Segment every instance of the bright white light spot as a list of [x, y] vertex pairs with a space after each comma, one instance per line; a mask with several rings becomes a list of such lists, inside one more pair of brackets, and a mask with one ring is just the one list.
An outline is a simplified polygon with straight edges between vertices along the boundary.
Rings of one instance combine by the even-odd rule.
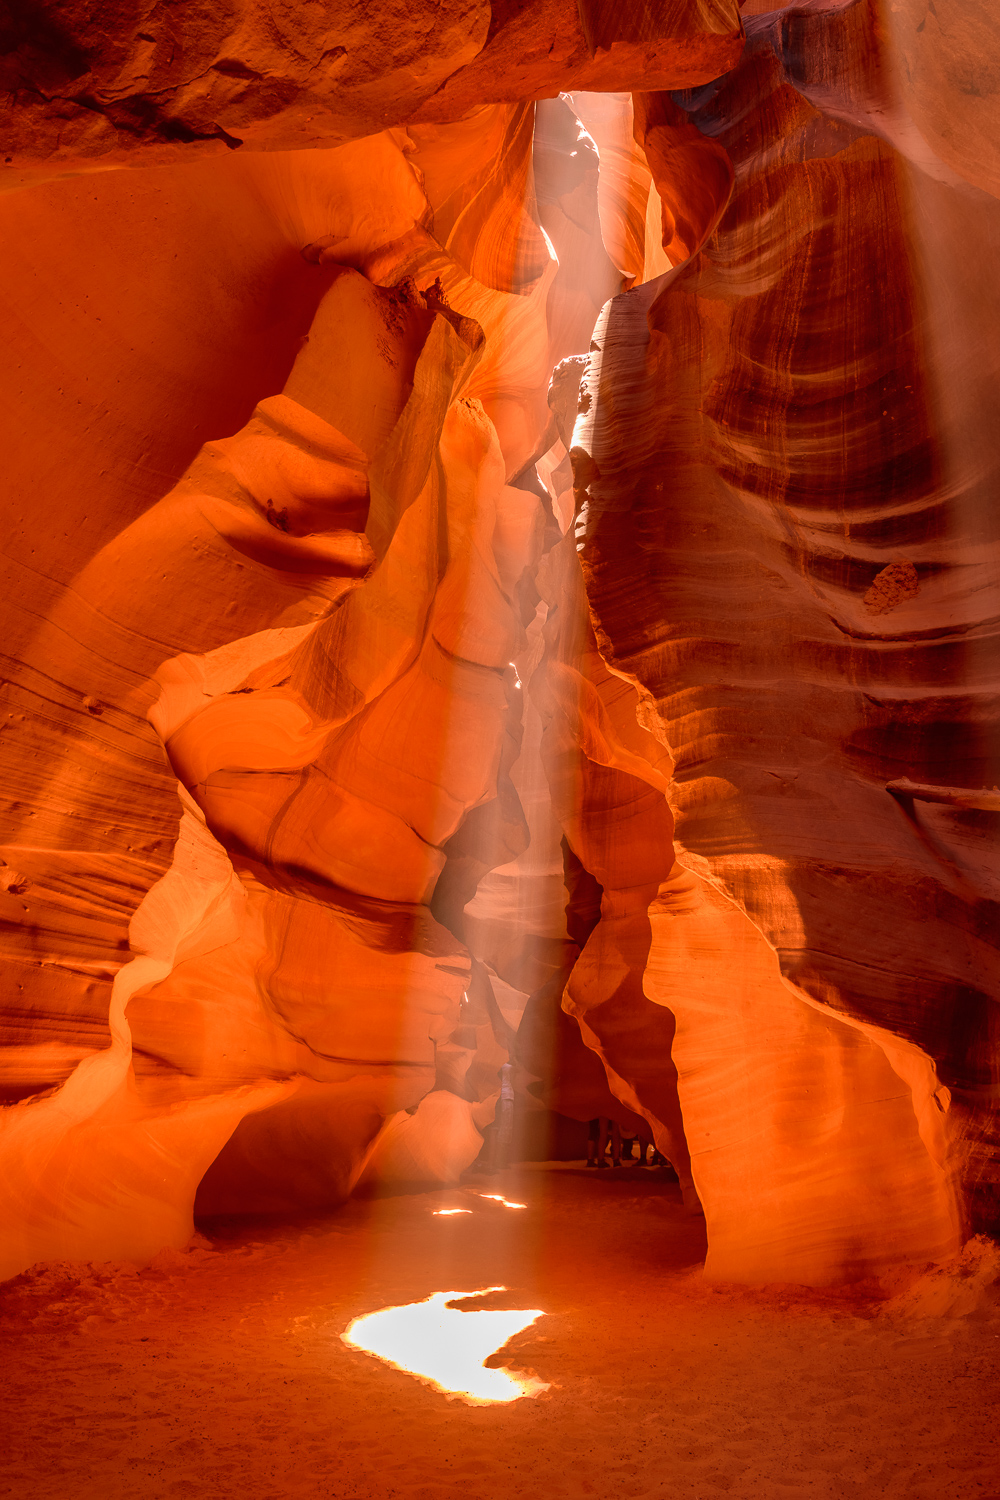
[[515, 677], [515, 684], [518, 689], [522, 688], [522, 683], [516, 668], [515, 664], [512, 660], [509, 664], [514, 671]]
[[471, 1214], [472, 1210], [465, 1208], [448, 1208], [434, 1211], [434, 1216], [452, 1216], [460, 1214]]
[[503, 1195], [497, 1194], [490, 1194], [480, 1193], [479, 1196], [483, 1198], [498, 1202], [511, 1209], [527, 1209], [527, 1204], [507, 1200]]
[[535, 1396], [549, 1387], [531, 1376], [517, 1378], [504, 1369], [484, 1368], [484, 1360], [544, 1314], [540, 1309], [491, 1310], [463, 1310], [445, 1304], [506, 1289], [494, 1286], [477, 1292], [442, 1291], [419, 1303], [387, 1308], [354, 1320], [341, 1336], [344, 1342], [378, 1358], [442, 1392], [476, 1405], [512, 1401], [525, 1396]]

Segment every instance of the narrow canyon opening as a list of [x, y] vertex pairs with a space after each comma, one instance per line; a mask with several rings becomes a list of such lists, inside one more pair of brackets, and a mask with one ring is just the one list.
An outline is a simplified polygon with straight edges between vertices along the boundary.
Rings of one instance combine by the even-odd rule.
[[307, 8], [278, 22], [252, 8], [108, 19], [49, 4], [12, 33], [3, 190], [7, 440], [0, 856], [0, 1305], [16, 1356], [15, 1483], [34, 1495], [469, 1496], [990, 1495], [1000, 1323], [1000, 1030], [997, 1018], [997, 682], [1000, 184], [994, 98], [974, 59], [1000, 57], [1000, 31], [976, 11], [946, 33], [923, 1], [549, 0]]

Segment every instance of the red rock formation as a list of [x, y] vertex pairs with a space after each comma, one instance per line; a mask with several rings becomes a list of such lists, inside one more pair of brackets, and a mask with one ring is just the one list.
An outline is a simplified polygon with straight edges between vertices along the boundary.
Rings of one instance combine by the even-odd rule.
[[[874, 6], [858, 4], [811, 5], [750, 22], [741, 66], [711, 88], [682, 97], [686, 126], [732, 162], [735, 188], [715, 233], [673, 274], [615, 300], [603, 318], [586, 387], [591, 410], [575, 436], [585, 507], [585, 573], [603, 655], [643, 693], [649, 722], [676, 760], [672, 788], [681, 868], [662, 860], [646, 992], [676, 1015], [681, 1107], [709, 1230], [709, 1264], [719, 1276], [812, 1280], [854, 1274], [912, 1255], [936, 1258], [956, 1243], [967, 1213], [992, 1223], [996, 1195], [995, 882], [991, 874], [992, 817], [976, 789], [995, 780], [994, 612], [998, 556], [984, 495], [996, 471], [996, 304], [988, 265], [1000, 207], [931, 160], [898, 101], [879, 102], [874, 86], [892, 71]], [[896, 777], [973, 789], [961, 812], [889, 796], [886, 784]], [[682, 195], [687, 160], [649, 146], [663, 201]]]
[[16, 127], [6, 196], [10, 523], [5, 534], [3, 950], [3, 1274], [44, 1258], [144, 1258], [189, 1236], [193, 1213], [329, 1208], [365, 1180], [452, 1179], [476, 1157], [495, 1109], [501, 1064], [515, 1058], [519, 1106], [644, 1120], [708, 1222], [711, 1271], [728, 1279], [832, 1281], [953, 1253], [973, 1211], [987, 1224], [995, 1182], [988, 1108], [996, 1070], [986, 845], [992, 800], [987, 490], [995, 470], [995, 306], [986, 269], [995, 217], [983, 106], [962, 105], [972, 146], [944, 140], [947, 72], [869, 0], [759, 15], [744, 34], [733, 0], [671, 0], [632, 6], [544, 3], [348, 9], [335, 20], [185, 10], [107, 22], [68, 6], [21, 23], [9, 53]]
[[[483, 872], [522, 853], [528, 833], [511, 777], [520, 735], [519, 659], [533, 606], [517, 590], [543, 545], [541, 490], [509, 485], [548, 441], [547, 385], [556, 358], [586, 341], [604, 295], [619, 285], [610, 262], [595, 293], [560, 271], [525, 203], [531, 142], [523, 108], [499, 105], [466, 127], [421, 127], [326, 154], [316, 175], [295, 179], [299, 158], [258, 158], [238, 174], [299, 245], [322, 299], [280, 394], [261, 399], [237, 436], [206, 445], [169, 493], [107, 539], [60, 589], [28, 594], [10, 674], [36, 720], [40, 677], [59, 672], [60, 713], [41, 717], [44, 753], [20, 760], [6, 856], [31, 887], [7, 893], [23, 910], [25, 995], [9, 1018], [21, 1047], [7, 1062], [13, 1096], [59, 1082], [85, 1057], [65, 1089], [7, 1113], [4, 1168], [18, 1214], [5, 1266], [51, 1254], [142, 1256], [187, 1237], [195, 1186], [201, 1211], [283, 1210], [336, 1203], [363, 1173], [453, 1175], [478, 1152], [526, 993], [551, 974], [565, 920], [558, 904], [520, 990], [468, 957], [462, 915]], [[80, 947], [93, 920], [87, 896], [58, 904], [69, 871], [95, 861], [132, 885], [105, 919], [105, 947], [85, 960]], [[596, 172], [590, 167], [591, 218], [551, 221], [556, 239], [597, 238]], [[494, 961], [505, 969], [520, 931], [493, 912]], [[114, 1135], [121, 1191], [105, 1202], [102, 1140]], [[162, 1179], [161, 1156], [176, 1131], [185, 1169]], [[190, 191], [186, 173], [170, 169], [155, 204]], [[181, 466], [184, 433], [162, 444], [166, 462]], [[219, 302], [212, 274], [183, 293]], [[53, 987], [38, 962], [40, 942], [63, 983]], [[141, 388], [123, 398], [126, 419], [145, 398]], [[560, 215], [554, 172], [545, 212]], [[260, 366], [235, 375], [259, 388]], [[189, 312], [174, 281], [174, 316]], [[194, 367], [195, 339], [177, 353]], [[111, 1004], [112, 1047], [100, 1020]]]
[[485, 103], [553, 97], [566, 90], [686, 87], [718, 75], [737, 61], [744, 39], [736, 0], [639, 0], [625, 9], [606, 0], [447, 0], [394, 0], [377, 8], [358, 0], [334, 9], [297, 7], [277, 15], [255, 0], [227, 7], [192, 3], [152, 10], [126, 0], [112, 13], [70, 0], [23, 8], [13, 21], [4, 48], [0, 87], [9, 101], [4, 154], [15, 168], [38, 161], [81, 159], [166, 161], [198, 151], [277, 150], [332, 145], [416, 120], [451, 122]]

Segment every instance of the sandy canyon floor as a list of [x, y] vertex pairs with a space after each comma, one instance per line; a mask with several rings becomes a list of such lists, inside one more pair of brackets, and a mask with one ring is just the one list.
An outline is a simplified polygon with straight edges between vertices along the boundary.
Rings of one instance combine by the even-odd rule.
[[[28, 1273], [0, 1290], [5, 1365], [0, 1495], [65, 1500], [299, 1500], [478, 1500], [649, 1497], [919, 1497], [923, 1500], [996, 1500], [1000, 1495], [1000, 1316], [908, 1319], [861, 1288], [845, 1293], [710, 1287], [703, 1279], [704, 1226], [684, 1213], [677, 1188], [654, 1169], [593, 1170], [525, 1167], [472, 1187], [355, 1201], [331, 1218], [286, 1226], [219, 1224], [189, 1253], [166, 1252], [151, 1269], [50, 1267]], [[384, 1306], [502, 1284], [489, 1305], [545, 1309], [545, 1316], [508, 1344], [503, 1363], [551, 1383], [547, 1394], [503, 1405], [470, 1406], [343, 1344], [339, 1336], [353, 1318]], [[513, 1211], [478, 1194], [501, 1192], [528, 1207]], [[470, 1207], [471, 1214], [436, 1215], [441, 1207]]]

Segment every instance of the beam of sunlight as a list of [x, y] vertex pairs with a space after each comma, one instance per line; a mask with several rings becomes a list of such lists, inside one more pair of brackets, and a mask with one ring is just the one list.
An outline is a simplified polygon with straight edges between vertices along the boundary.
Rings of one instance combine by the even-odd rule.
[[485, 1199], [498, 1202], [504, 1206], [511, 1209], [526, 1209], [528, 1204], [507, 1200], [502, 1194], [494, 1194], [480, 1193], [479, 1196]]
[[473, 1210], [466, 1208], [445, 1208], [434, 1211], [434, 1216], [452, 1216], [462, 1214], [471, 1214]]
[[435, 1293], [422, 1302], [386, 1308], [355, 1319], [340, 1337], [347, 1344], [376, 1357], [444, 1393], [476, 1405], [511, 1401], [545, 1391], [548, 1385], [530, 1376], [516, 1377], [504, 1369], [484, 1367], [484, 1361], [512, 1337], [544, 1315], [543, 1309], [480, 1309], [464, 1311], [453, 1302], [502, 1291], [505, 1287], [491, 1287], [471, 1292], [447, 1291]]

